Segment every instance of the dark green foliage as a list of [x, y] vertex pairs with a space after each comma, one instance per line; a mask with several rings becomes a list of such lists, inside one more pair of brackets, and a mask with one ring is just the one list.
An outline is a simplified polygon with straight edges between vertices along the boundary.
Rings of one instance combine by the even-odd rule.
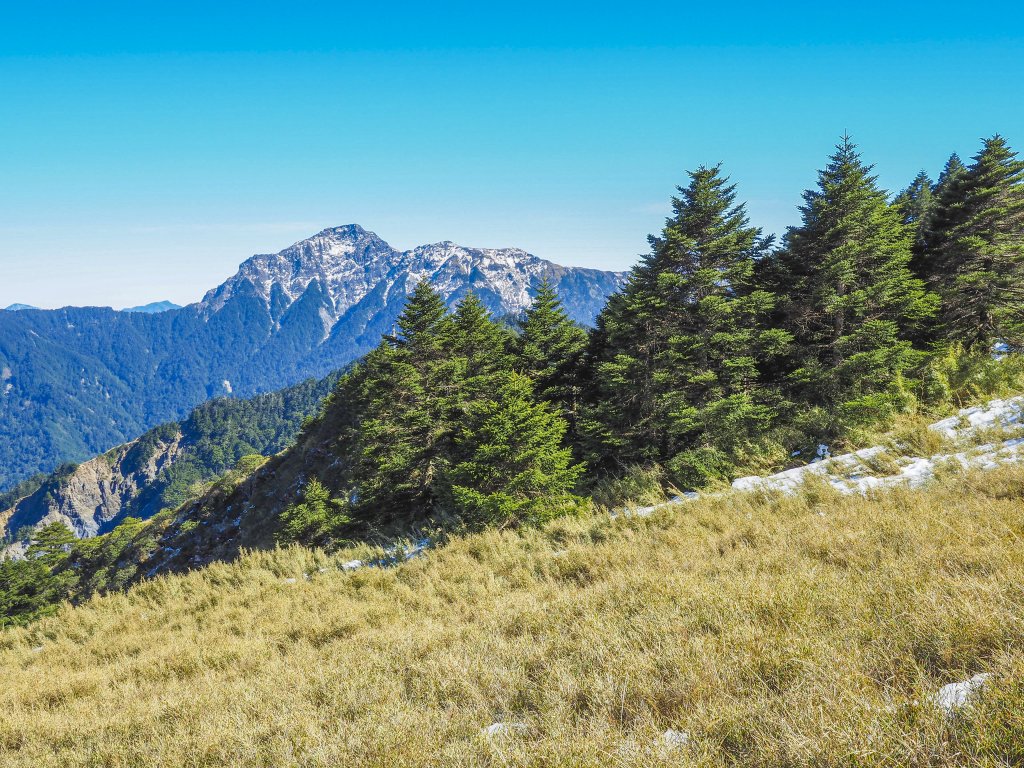
[[911, 271], [927, 283], [928, 279], [923, 274], [926, 268], [924, 260], [924, 252], [928, 226], [936, 198], [936, 186], [925, 171], [921, 171], [906, 189], [899, 193], [893, 201], [893, 206], [899, 211], [902, 222], [912, 230], [912, 258], [910, 263]]
[[571, 452], [562, 442], [568, 425], [549, 405], [534, 401], [532, 381], [521, 374], [507, 373], [492, 378], [493, 396], [474, 402], [470, 407], [456, 441], [456, 455], [461, 457], [444, 479], [445, 486], [450, 488], [454, 513], [469, 524], [500, 526], [541, 523], [549, 519], [582, 508], [583, 500], [570, 492], [581, 476], [584, 467], [573, 464]]
[[129, 517], [106, 535], [84, 540], [76, 539], [71, 531], [61, 523], [53, 523], [33, 532], [29, 546], [23, 559], [8, 559], [0, 562], [0, 627], [23, 624], [52, 613], [65, 601], [77, 602], [93, 595], [123, 589], [143, 576], [139, 569], [157, 549], [158, 534], [168, 521], [165, 516], [146, 522]]
[[452, 346], [452, 321], [438, 293], [424, 281], [416, 287], [398, 321], [398, 333], [368, 355], [356, 371], [341, 384], [342, 397], [356, 415], [347, 435], [351, 448], [353, 505], [362, 518], [373, 517], [383, 522], [413, 520], [432, 506], [435, 499], [435, 483], [450, 447], [452, 422], [459, 395], [458, 384], [467, 362], [454, 358]]
[[328, 489], [315, 478], [311, 478], [304, 488], [301, 502], [289, 506], [281, 515], [281, 526], [277, 536], [279, 542], [284, 544], [299, 542], [316, 546], [331, 546], [340, 543], [339, 534], [351, 520], [346, 512], [348, 505], [346, 501], [332, 498]]
[[336, 385], [340, 375], [333, 374], [319, 381], [309, 380], [277, 392], [257, 396], [247, 400], [219, 398], [197, 407], [180, 426], [184, 455], [159, 476], [162, 500], [160, 507], [174, 508], [195, 495], [195, 487], [235, 468], [244, 457], [253, 455], [270, 456], [282, 451], [293, 442], [304, 420], [318, 412], [322, 401]]
[[624, 291], [612, 297], [599, 319], [592, 352], [594, 383], [592, 394], [591, 449], [605, 467], [656, 463], [667, 467], [677, 482], [689, 486], [727, 477], [738, 455], [768, 431], [778, 413], [779, 400], [763, 387], [762, 370], [785, 351], [791, 338], [787, 332], [767, 325], [776, 297], [754, 285], [755, 264], [766, 255], [771, 241], [749, 224], [743, 205], [736, 202], [735, 190], [716, 168], [699, 168], [673, 201], [673, 212], [660, 237], [651, 237], [651, 252], [633, 271]]
[[987, 140], [969, 168], [948, 168], [929, 223], [923, 258], [928, 277], [942, 298], [942, 338], [970, 345], [990, 346], [1000, 340], [1016, 350], [1024, 349], [1024, 184], [1024, 161], [1020, 161], [1003, 138], [997, 135]]
[[0, 563], [0, 626], [23, 623], [51, 612], [66, 597], [77, 582], [77, 575], [62, 567], [73, 544], [76, 540], [72, 532], [62, 523], [52, 523], [33, 532], [30, 544], [22, 560], [6, 559]]
[[[344, 468], [332, 484], [346, 501], [344, 512], [358, 526], [376, 528], [415, 525], [433, 518], [455, 516], [470, 524], [500, 521], [502, 525], [533, 523], [575, 507], [579, 501], [569, 493], [581, 471], [571, 465], [570, 454], [563, 441], [567, 426], [563, 417], [548, 406], [534, 401], [534, 380], [511, 371], [518, 363], [513, 352], [516, 339], [504, 324], [495, 322], [474, 294], [467, 294], [450, 315], [437, 294], [426, 282], [417, 286], [397, 324], [397, 331], [341, 381], [331, 408], [345, 415], [328, 417], [340, 424], [341, 434], [335, 449]], [[471, 476], [481, 479], [481, 487], [466, 486]], [[339, 512], [325, 509], [325, 517], [333, 519]], [[295, 519], [297, 507], [286, 516]]]
[[936, 299], [910, 271], [912, 233], [897, 207], [888, 204], [886, 196], [848, 138], [843, 140], [820, 175], [817, 189], [805, 191], [801, 225], [790, 229], [783, 251], [777, 256], [779, 285], [788, 285], [787, 323], [796, 340], [795, 368], [790, 376], [796, 399], [828, 408], [840, 424], [874, 420], [905, 406], [907, 398], [905, 375], [921, 358], [913, 349], [908, 337], [936, 311]]
[[539, 287], [531, 306], [518, 324], [519, 332], [514, 347], [519, 369], [534, 381], [538, 398], [559, 408], [569, 423], [571, 429], [575, 426], [581, 404], [582, 386], [581, 372], [587, 345], [587, 333], [568, 317], [551, 283], [545, 279]]
[[903, 223], [916, 229], [920, 228], [925, 221], [931, 209], [934, 199], [933, 185], [926, 171], [921, 171], [907, 188], [898, 194], [892, 203], [900, 213]]

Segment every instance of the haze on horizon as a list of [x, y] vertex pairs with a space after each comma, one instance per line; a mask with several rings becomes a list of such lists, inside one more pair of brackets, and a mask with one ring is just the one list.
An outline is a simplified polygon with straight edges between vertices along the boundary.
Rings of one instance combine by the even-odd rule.
[[1024, 149], [1024, 8], [999, 2], [968, 9], [957, 3], [862, 3], [855, 7], [793, 2], [782, 10], [746, 2], [711, 9], [655, 1], [624, 15], [615, 5], [526, 3], [497, 9], [468, 3], [391, 6], [386, 16], [367, 8], [326, 8], [317, 3], [218, 3], [214, 8], [189, 0], [153, 10], [126, 3], [45, 2], [6, 10], [0, 49], [0, 304], [133, 306], [163, 299], [188, 304], [232, 274], [253, 253], [276, 252], [327, 227], [357, 222], [400, 249], [448, 239], [467, 246], [520, 247], [559, 264], [628, 269], [669, 212], [669, 197], [691, 167], [723, 162], [756, 224], [779, 234], [799, 217], [796, 208], [840, 134], [850, 132], [886, 188], [896, 192], [922, 168], [935, 176], [950, 152], [973, 155], [983, 137], [1000, 131], [1015, 149]]

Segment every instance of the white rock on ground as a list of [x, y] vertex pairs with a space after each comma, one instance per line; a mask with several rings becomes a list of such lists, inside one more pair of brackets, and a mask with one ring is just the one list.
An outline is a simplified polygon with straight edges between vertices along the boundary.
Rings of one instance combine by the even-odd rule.
[[948, 714], [952, 714], [966, 705], [976, 696], [991, 677], [992, 673], [980, 673], [964, 681], [951, 683], [942, 687], [934, 697], [934, 704]]
[[957, 415], [934, 423], [928, 427], [952, 439], [964, 437], [980, 429], [999, 427], [1019, 426], [1024, 409], [1024, 395], [1007, 399], [999, 399], [991, 401], [986, 404], [960, 410]]
[[662, 745], [671, 749], [687, 746], [690, 741], [690, 736], [687, 731], [671, 729], [667, 729], [662, 735], [660, 740]]
[[503, 722], [497, 722], [481, 729], [482, 734], [488, 737], [507, 736], [517, 733], [525, 732], [527, 728], [526, 724], [518, 722], [505, 723]]

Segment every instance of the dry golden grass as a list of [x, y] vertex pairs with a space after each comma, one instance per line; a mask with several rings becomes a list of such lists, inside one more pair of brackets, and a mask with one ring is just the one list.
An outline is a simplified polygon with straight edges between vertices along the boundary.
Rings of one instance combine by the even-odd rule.
[[[925, 491], [896, 490], [870, 499], [839, 497], [818, 486], [797, 499], [741, 494], [680, 505], [646, 518], [562, 520], [540, 531], [484, 533], [457, 539], [395, 569], [342, 572], [337, 567], [353, 553], [331, 557], [297, 548], [253, 555], [192, 574], [163, 578], [0, 635], [0, 766], [609, 766], [1012, 765], [1024, 762], [1024, 468], [1009, 469], [947, 477]], [[983, 671], [996, 673], [984, 697], [958, 717], [946, 719], [929, 702], [938, 687]], [[490, 739], [480, 729], [496, 721], [525, 723], [525, 731]], [[658, 738], [669, 727], [690, 732], [690, 745], [667, 749]]]

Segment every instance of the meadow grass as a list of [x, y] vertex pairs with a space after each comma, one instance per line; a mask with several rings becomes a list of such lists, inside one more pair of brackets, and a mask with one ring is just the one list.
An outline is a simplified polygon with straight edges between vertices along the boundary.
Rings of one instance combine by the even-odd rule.
[[[397, 568], [343, 572], [340, 563], [369, 554], [367, 548], [331, 555], [299, 548], [254, 553], [186, 575], [163, 577], [0, 634], [0, 765], [7, 766], [639, 766], [1004, 766], [1024, 763], [1024, 467], [1007, 467], [990, 472], [948, 473], [923, 490], [895, 489], [866, 498], [837, 495], [821, 482], [800, 495], [734, 494], [667, 507], [646, 518], [593, 516], [559, 520], [540, 530], [487, 532], [456, 538]], [[984, 671], [994, 674], [982, 697], [952, 718], [931, 704], [938, 687]], [[689, 744], [669, 748], [660, 737], [669, 728], [688, 732]], [[496, 721], [526, 726], [492, 738], [480, 731]]]

